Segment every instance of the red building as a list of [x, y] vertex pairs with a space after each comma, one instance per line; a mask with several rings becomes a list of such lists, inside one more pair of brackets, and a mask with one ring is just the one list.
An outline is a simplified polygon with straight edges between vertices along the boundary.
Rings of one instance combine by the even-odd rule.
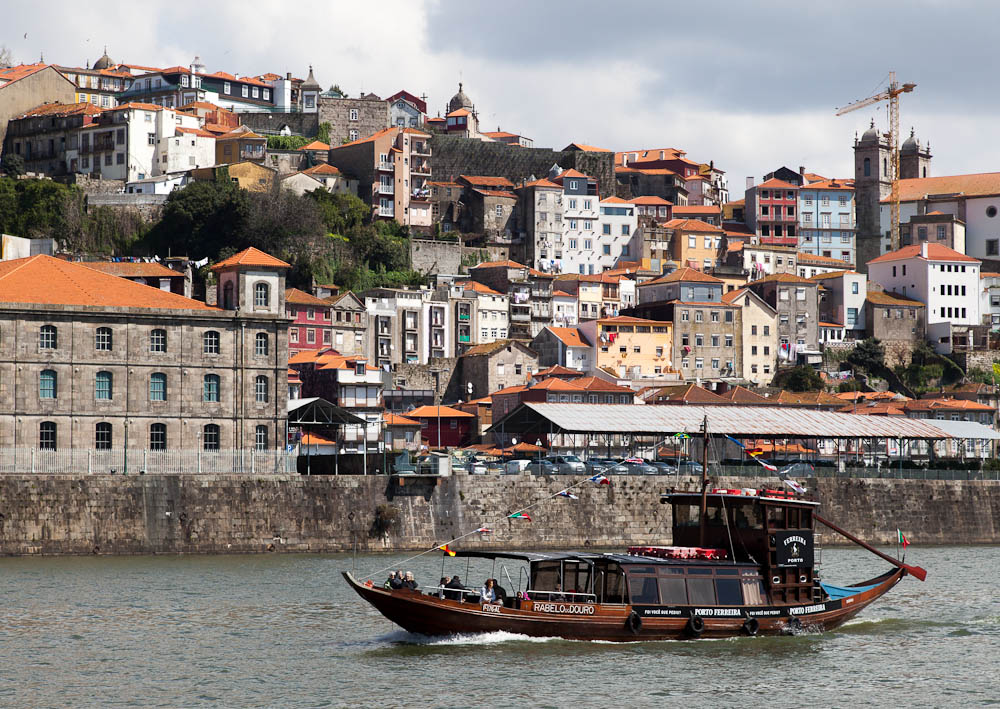
[[406, 419], [420, 421], [420, 436], [429, 448], [456, 447], [461, 447], [470, 443], [473, 436], [476, 418], [473, 414], [446, 406], [422, 406], [405, 414]]
[[748, 226], [754, 231], [762, 244], [798, 246], [796, 227], [798, 216], [797, 211], [799, 186], [773, 177], [757, 186], [747, 188], [745, 195], [745, 213]]
[[289, 357], [303, 351], [316, 351], [331, 348], [332, 338], [331, 304], [296, 288], [286, 289], [286, 315], [293, 320], [289, 328]]

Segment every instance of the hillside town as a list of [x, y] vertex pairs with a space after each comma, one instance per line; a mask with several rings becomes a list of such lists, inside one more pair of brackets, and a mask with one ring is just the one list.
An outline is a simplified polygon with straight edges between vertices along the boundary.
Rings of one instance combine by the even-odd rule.
[[[600, 438], [556, 433], [526, 439], [503, 428], [531, 403], [604, 405], [761, 407], [974, 423], [995, 431], [999, 398], [993, 377], [1000, 345], [1000, 173], [935, 175], [929, 138], [912, 129], [898, 147], [875, 121], [851, 143], [854, 173], [834, 175], [827, 166], [762, 164], [754, 177], [727, 174], [725, 155], [690, 155], [668, 135], [659, 146], [589, 145], [573, 134], [551, 148], [481, 119], [476, 100], [489, 89], [457, 83], [454, 96], [431, 98], [418, 87], [383, 86], [383, 95], [324, 87], [321, 67], [250, 76], [200, 62], [163, 68], [117, 61], [110, 46], [93, 65], [34, 63], [0, 67], [0, 204], [3, 231], [0, 270], [0, 450], [45, 452], [53, 469], [82, 464], [70, 454], [88, 450], [87, 466], [153, 466], [146, 454], [196, 451], [175, 465], [210, 465], [202, 453], [253, 451], [251, 467], [318, 473], [438, 469], [446, 464], [501, 469], [504, 459], [570, 456], [671, 461], [676, 466], [695, 456], [686, 442], [642, 441], [622, 432]], [[816, 436], [811, 439], [756, 441], [773, 459], [881, 463], [904, 457], [902, 444]], [[976, 432], [906, 451], [909, 458], [992, 459], [996, 441]], [[59, 188], [77, 208], [51, 227], [24, 221], [30, 191]], [[287, 232], [279, 237], [260, 226], [226, 237], [237, 210], [242, 220], [264, 215]], [[315, 240], [303, 246], [297, 203], [323, 214]], [[142, 239], [117, 242], [123, 224], [134, 224]]]

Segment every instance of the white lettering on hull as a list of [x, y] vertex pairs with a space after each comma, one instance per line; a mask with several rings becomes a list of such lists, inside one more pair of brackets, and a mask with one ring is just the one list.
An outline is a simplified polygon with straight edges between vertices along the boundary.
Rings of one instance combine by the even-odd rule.
[[593, 606], [578, 604], [546, 603], [539, 603], [537, 602], [533, 604], [533, 610], [546, 613], [576, 614], [587, 615], [594, 615], [595, 611]]

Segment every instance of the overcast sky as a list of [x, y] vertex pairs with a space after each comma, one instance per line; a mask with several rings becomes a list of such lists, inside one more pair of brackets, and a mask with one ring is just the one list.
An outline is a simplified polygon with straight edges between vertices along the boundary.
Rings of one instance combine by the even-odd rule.
[[559, 148], [573, 141], [619, 150], [675, 147], [727, 171], [734, 199], [741, 196], [747, 175], [759, 177], [782, 164], [840, 178], [853, 175], [852, 140], [874, 118], [883, 128], [888, 124], [884, 104], [837, 118], [835, 108], [872, 94], [894, 68], [900, 80], [919, 84], [915, 92], [902, 98], [902, 127], [931, 142], [934, 175], [1000, 170], [1000, 150], [993, 145], [998, 104], [995, 38], [1000, 22], [1000, 3], [921, 0], [876, 3], [847, 0], [832, 4], [778, 1], [721, 3], [652, 1], [510, 0], [501, 3], [466, 0], [381, 0], [365, 3], [306, 0], [290, 3], [225, 0], [159, 3], [85, 3], [78, 0], [5, 0], [0, 41], [12, 50], [15, 60], [80, 65], [97, 60], [106, 44], [113, 60], [155, 66], [188, 65], [198, 54], [208, 70], [253, 75], [271, 71], [305, 77], [310, 63], [324, 88], [336, 83], [351, 95], [370, 90], [384, 97], [404, 88], [417, 95], [427, 93], [430, 114], [439, 113], [462, 80], [486, 131], [499, 128], [533, 137], [536, 146]]

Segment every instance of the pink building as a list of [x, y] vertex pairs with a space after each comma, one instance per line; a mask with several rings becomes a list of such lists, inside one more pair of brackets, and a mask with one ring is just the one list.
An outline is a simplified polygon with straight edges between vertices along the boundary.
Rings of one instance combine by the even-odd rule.
[[289, 356], [305, 351], [315, 351], [331, 348], [332, 332], [331, 304], [296, 288], [286, 289], [286, 315], [293, 320], [289, 328]]

